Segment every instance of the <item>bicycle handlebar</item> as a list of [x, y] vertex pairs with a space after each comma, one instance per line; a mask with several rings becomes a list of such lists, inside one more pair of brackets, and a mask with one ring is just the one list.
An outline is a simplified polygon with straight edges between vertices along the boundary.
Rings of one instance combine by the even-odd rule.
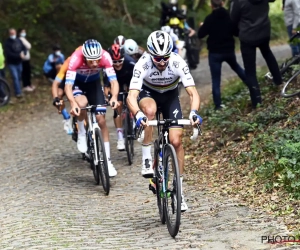
[[296, 38], [298, 36], [300, 36], [300, 31], [296, 31], [296, 35], [295, 33], [290, 39], [289, 42], [293, 42], [291, 41]]
[[[84, 108], [80, 108], [80, 110], [88, 110], [95, 109], [94, 112], [95, 112], [97, 108], [106, 107], [106, 106], [110, 106], [110, 105], [108, 102], [107, 104], [97, 105], [90, 105]], [[113, 107], [115, 104], [115, 102], [113, 102], [112, 105]], [[78, 110], [76, 107], [76, 111], [78, 112]]]
[[[108, 102], [107, 104], [97, 105], [90, 105], [84, 108], [79, 108], [82, 110], [90, 110], [94, 108], [99, 108], [104, 107], [111, 106]], [[115, 102], [114, 103], [113, 101], [112, 106], [115, 106]]]
[[[160, 126], [168, 124], [171, 125], [191, 125], [191, 121], [188, 119], [164, 119], [162, 120], [152, 120], [148, 121], [148, 125], [151, 126]], [[193, 134], [190, 138], [192, 141], [196, 140], [199, 134], [202, 135], [202, 131], [200, 125], [201, 124], [196, 124], [197, 128], [193, 128]], [[144, 128], [141, 124], [140, 128], [138, 128], [138, 138]], [[193, 116], [193, 120], [195, 121], [197, 120], [197, 116]], [[144, 121], [145, 122], [146, 122], [145, 118]]]

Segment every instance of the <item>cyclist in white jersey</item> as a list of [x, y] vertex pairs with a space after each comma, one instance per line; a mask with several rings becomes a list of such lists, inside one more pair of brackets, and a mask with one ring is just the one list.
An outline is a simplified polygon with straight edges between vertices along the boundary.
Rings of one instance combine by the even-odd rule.
[[[154, 31], [149, 36], [147, 42], [148, 53], [142, 56], [136, 64], [134, 68], [133, 75], [129, 87], [130, 91], [127, 99], [127, 103], [131, 111], [135, 115], [137, 128], [142, 125], [145, 126], [145, 135], [142, 147], [142, 175], [146, 178], [152, 178], [153, 174], [151, 150], [152, 132], [152, 127], [147, 125], [143, 120], [145, 117], [150, 120], [154, 119], [158, 107], [160, 106], [164, 119], [183, 119], [179, 98], [178, 89], [178, 83], [180, 78], [190, 97], [191, 103], [191, 111], [189, 117], [193, 125], [196, 123], [202, 123], [202, 119], [197, 112], [200, 106], [200, 98], [195, 86], [193, 78], [185, 61], [177, 54], [172, 52], [173, 42], [169, 34], [163, 31]], [[184, 152], [182, 144], [182, 135], [183, 133], [182, 126], [175, 126], [170, 128], [169, 133], [169, 138], [170, 142], [174, 147], [177, 155], [180, 172], [181, 185], [182, 185], [184, 168]], [[185, 212], [188, 208], [182, 195], [181, 211]], [[196, 122], [191, 119], [194, 115], [198, 116]]]

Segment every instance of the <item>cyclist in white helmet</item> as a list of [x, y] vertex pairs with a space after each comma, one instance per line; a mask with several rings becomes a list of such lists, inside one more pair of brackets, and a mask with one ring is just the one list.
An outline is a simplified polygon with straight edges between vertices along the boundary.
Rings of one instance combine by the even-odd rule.
[[140, 46], [132, 39], [127, 39], [125, 42], [124, 47], [125, 53], [129, 55], [136, 61], [138, 61], [141, 56], [145, 53], [145, 49]]
[[126, 39], [123, 35], [118, 35], [114, 40], [114, 44], [118, 44], [121, 48], [123, 48], [125, 43]]
[[[195, 123], [192, 118], [195, 114], [198, 118], [196, 123], [202, 123], [202, 119], [198, 113], [200, 105], [200, 98], [195, 86], [193, 78], [185, 61], [177, 54], [172, 52], [173, 46], [172, 38], [166, 32], [160, 31], [154, 31], [149, 36], [147, 42], [148, 53], [142, 56], [135, 66], [130, 84], [130, 91], [127, 99], [127, 103], [131, 111], [135, 115], [137, 128], [142, 125], [145, 126], [145, 136], [142, 145], [142, 170], [141, 174], [146, 178], [152, 178], [153, 174], [151, 150], [152, 132], [152, 127], [147, 127], [147, 122], [142, 121], [145, 118], [151, 120], [155, 118], [157, 107], [160, 107], [164, 118], [167, 119], [180, 119], [183, 117], [179, 100], [178, 87], [178, 83], [180, 78], [191, 100], [191, 111], [189, 117], [194, 125]], [[182, 126], [174, 126], [169, 132], [169, 138], [170, 142], [174, 147], [177, 155], [180, 172], [181, 185], [182, 185], [184, 169], [184, 150], [182, 146], [182, 135], [183, 133]], [[186, 212], [187, 208], [182, 192], [182, 199], [181, 210]]]
[[[110, 103], [113, 109], [118, 108], [119, 104], [117, 100], [119, 90], [119, 86], [113, 66], [111, 57], [107, 51], [103, 50], [101, 45], [98, 41], [91, 39], [85, 42], [82, 47], [74, 51], [71, 57], [66, 75], [65, 88], [65, 93], [70, 102], [72, 115], [77, 116], [78, 129], [77, 148], [82, 154], [87, 152], [86, 132], [84, 124], [84, 120], [86, 116], [86, 111], [79, 108], [86, 108], [87, 104], [94, 105], [103, 105], [105, 101], [100, 79], [100, 70], [105, 69], [106, 74], [111, 85], [111, 93], [112, 97]], [[109, 133], [105, 119], [106, 107], [102, 107], [96, 116], [100, 128], [101, 128], [108, 164], [109, 176], [112, 177], [118, 175], [116, 170], [111, 162], [110, 155]]]

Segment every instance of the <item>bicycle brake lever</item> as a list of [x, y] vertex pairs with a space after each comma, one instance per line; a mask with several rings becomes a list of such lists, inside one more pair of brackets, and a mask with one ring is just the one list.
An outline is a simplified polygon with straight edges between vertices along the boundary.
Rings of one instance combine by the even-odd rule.
[[[140, 126], [138, 128], [137, 133], [137, 137], [140, 137], [141, 134], [144, 129], [144, 127], [141, 123]], [[144, 116], [143, 121], [146, 122], [147, 120], [146, 116], [145, 118]]]

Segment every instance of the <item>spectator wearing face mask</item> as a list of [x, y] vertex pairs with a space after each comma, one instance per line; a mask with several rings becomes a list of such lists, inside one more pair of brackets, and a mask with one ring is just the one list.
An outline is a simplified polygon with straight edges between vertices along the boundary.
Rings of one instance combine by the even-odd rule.
[[61, 67], [64, 62], [65, 58], [63, 54], [62, 55], [60, 47], [59, 45], [55, 45], [54, 47], [53, 45], [53, 53], [50, 54], [44, 64], [43, 68], [44, 74], [48, 79], [49, 81], [53, 82], [53, 78], [54, 80]]
[[4, 50], [6, 62], [12, 78], [13, 79], [15, 95], [18, 99], [22, 97], [21, 86], [22, 60], [26, 56], [27, 52], [26, 48], [23, 44], [21, 40], [17, 38], [16, 31], [14, 28], [10, 28], [9, 31], [9, 37], [6, 41], [4, 46]]
[[18, 30], [18, 36], [27, 50], [27, 52], [25, 56], [22, 61], [22, 77], [23, 87], [23, 91], [32, 92], [35, 88], [31, 83], [31, 71], [30, 58], [30, 54], [29, 50], [31, 49], [31, 45], [25, 37], [26, 37], [26, 30], [22, 28]]

